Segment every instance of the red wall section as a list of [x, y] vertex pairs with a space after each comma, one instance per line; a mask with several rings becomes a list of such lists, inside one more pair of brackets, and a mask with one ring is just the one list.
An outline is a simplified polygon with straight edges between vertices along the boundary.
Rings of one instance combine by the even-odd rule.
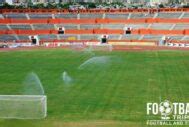
[[107, 34], [107, 30], [105, 29], [94, 29], [93, 33], [96, 34]]
[[30, 35], [43, 34], [50, 34], [50, 30], [17, 30], [17, 34], [24, 34], [29, 35], [32, 34]]
[[114, 29], [116, 30], [104, 29], [94, 29], [93, 33], [96, 34], [123, 34], [125, 32], [122, 30], [116, 29], [118, 30]]
[[0, 19], [0, 24], [9, 24], [14, 23], [20, 24], [18, 23], [33, 24], [46, 24], [50, 23], [59, 24], [63, 23], [68, 24], [70, 23], [75, 24], [96, 24], [94, 23], [100, 24], [117, 23], [126, 23], [124, 24], [130, 23], [134, 24], [141, 23], [189, 23], [189, 18], [183, 19], [164, 19], [154, 18], [156, 19], [151, 18], [148, 18], [144, 19], [29, 19], [31, 20], [23, 19]]
[[132, 32], [130, 33], [135, 34], [140, 34], [139, 30], [140, 31], [141, 30], [135, 29], [134, 29], [130, 31]]
[[187, 35], [189, 35], [189, 29], [185, 29], [187, 30], [184, 30], [184, 34]]
[[146, 23], [157, 23], [159, 19], [160, 18], [146, 18]]
[[65, 33], [68, 34], [93, 34], [93, 30], [92, 29], [90, 30], [65, 30]]
[[139, 28], [138, 33], [137, 32], [136, 30], [135, 33], [132, 34], [142, 34], [146, 35], [144, 34], [154, 34], [158, 35], [162, 34], [169, 35], [167, 34], [174, 35], [183, 35], [187, 33], [183, 31], [186, 31], [184, 30], [161, 30], [147, 29], [140, 29]]
[[48, 19], [32, 19], [28, 20], [24, 19], [12, 19], [10, 20], [12, 24], [13, 22], [15, 25], [15, 23], [19, 24], [19, 23], [23, 24], [27, 24], [25, 23], [30, 24], [47, 24], [48, 23]]
[[99, 24], [104, 24], [109, 23], [109, 19], [96, 19], [96, 23]]
[[189, 19], [188, 18], [186, 19], [164, 19], [160, 18], [162, 19], [157, 19], [157, 22], [162, 23], [189, 23]]
[[0, 24], [6, 24], [11, 23], [11, 19], [0, 19]]
[[123, 34], [124, 32], [124, 30], [122, 30], [116, 29], [118, 30], [114, 29], [114, 31], [112, 28], [111, 30], [107, 30], [107, 34]]
[[139, 33], [137, 34], [150, 34], [151, 33], [150, 29], [139, 29], [138, 31]]
[[167, 34], [176, 35], [183, 35], [184, 34], [184, 30], [150, 30], [151, 32], [149, 33], [154, 34], [162, 34], [169, 35]]
[[79, 21], [78, 19], [78, 24], [95, 24], [96, 22], [96, 20], [94, 19], [80, 19]]

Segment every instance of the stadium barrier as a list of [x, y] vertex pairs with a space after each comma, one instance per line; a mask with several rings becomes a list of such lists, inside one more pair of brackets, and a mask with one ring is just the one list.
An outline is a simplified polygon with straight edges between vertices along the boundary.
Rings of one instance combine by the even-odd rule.
[[148, 46], [155, 46], [158, 44], [155, 42], [151, 42], [147, 41], [143, 42], [137, 41], [139, 42], [135, 41], [137, 42], [126, 42], [122, 41], [118, 42], [114, 41], [109, 43], [109, 44], [116, 45], [135, 45]]
[[[47, 40], [43, 39], [44, 40], [40, 40], [39, 45], [39, 46], [52, 47], [65, 47], [69, 46], [73, 44], [79, 44], [81, 43], [85, 45], [90, 44], [99, 44], [99, 40], [68, 40], [64, 39], [66, 40], [46, 39]], [[114, 45], [112, 46], [119, 45], [129, 45], [151, 46], [156, 46], [158, 45], [158, 41], [156, 40], [144, 40], [146, 39], [140, 40], [128, 40], [124, 39], [126, 40], [110, 40], [109, 39], [108, 44]], [[17, 46], [32, 47], [35, 45], [31, 45], [31, 41], [29, 40], [17, 40], [16, 43], [12, 41], [7, 42], [8, 45], [11, 46]], [[168, 46], [179, 47], [185, 47], [189, 46], [189, 42], [187, 41], [170, 40], [166, 45]], [[0, 42], [0, 44], [4, 44], [4, 42]]]

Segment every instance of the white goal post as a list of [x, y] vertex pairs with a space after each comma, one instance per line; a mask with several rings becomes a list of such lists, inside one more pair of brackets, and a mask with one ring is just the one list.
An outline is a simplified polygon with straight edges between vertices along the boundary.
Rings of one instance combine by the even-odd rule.
[[47, 97], [44, 95], [0, 95], [0, 118], [13, 119], [41, 119], [46, 117], [47, 115]]

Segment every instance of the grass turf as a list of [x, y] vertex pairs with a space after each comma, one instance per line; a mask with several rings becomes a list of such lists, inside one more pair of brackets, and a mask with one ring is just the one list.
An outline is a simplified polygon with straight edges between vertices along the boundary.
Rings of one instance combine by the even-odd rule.
[[[43, 120], [8, 120], [0, 119], [0, 127], [64, 127], [73, 127], [77, 126], [82, 127], [94, 127], [98, 126], [103, 127], [144, 127], [147, 118], [146, 111], [146, 102], [158, 102], [165, 99], [172, 101], [188, 102], [189, 92], [188, 93], [189, 75], [189, 52], [183, 51], [163, 51], [141, 52], [95, 52], [95, 56], [111, 56], [111, 60], [106, 63], [108, 67], [102, 67], [99, 65], [92, 65], [80, 70], [77, 68], [85, 61], [92, 57], [90, 53], [76, 52], [58, 49], [56, 50], [49, 50], [22, 51], [6, 52], [0, 52], [0, 94], [22, 94], [23, 85], [22, 84], [26, 75], [30, 72], [34, 72], [38, 74], [43, 85], [48, 99], [48, 117]], [[62, 79], [62, 73], [66, 70], [73, 79], [72, 85], [67, 86]]]

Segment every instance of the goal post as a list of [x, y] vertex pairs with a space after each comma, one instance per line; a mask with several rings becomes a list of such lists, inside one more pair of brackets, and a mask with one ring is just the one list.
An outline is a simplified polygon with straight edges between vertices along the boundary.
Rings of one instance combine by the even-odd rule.
[[47, 115], [47, 97], [44, 95], [0, 95], [0, 118], [13, 119], [41, 119], [46, 117]]

